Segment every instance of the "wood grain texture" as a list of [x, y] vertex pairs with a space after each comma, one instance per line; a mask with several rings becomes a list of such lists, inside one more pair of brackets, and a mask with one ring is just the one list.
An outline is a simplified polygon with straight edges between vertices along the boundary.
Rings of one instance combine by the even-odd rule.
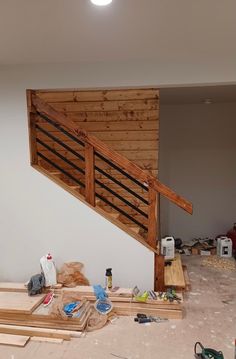
[[23, 347], [26, 345], [30, 338], [29, 336], [12, 335], [8, 334], [0, 334], [0, 344], [5, 345], [15, 346], [19, 347]]
[[184, 276], [181, 258], [180, 254], [177, 253], [174, 260], [170, 263], [172, 263], [171, 266], [166, 266], [165, 269], [164, 274], [165, 282], [165, 286], [170, 287], [175, 287], [184, 289], [186, 285]]
[[36, 328], [28, 326], [16, 326], [12, 325], [0, 324], [0, 333], [10, 334], [27, 336], [44, 337], [56, 339], [66, 340], [70, 340], [71, 336], [71, 335], [70, 331], [65, 331], [56, 329]]
[[0, 292], [0, 313], [14, 313], [31, 314], [37, 306], [39, 306], [42, 302], [45, 297], [45, 295], [30, 296], [29, 297], [27, 293], [23, 293], [19, 292], [13, 294], [9, 292]]
[[94, 155], [94, 149], [91, 145], [87, 144], [85, 146], [85, 198], [88, 203], [92, 206], [94, 207], [95, 205], [95, 171], [94, 164], [95, 166]]
[[154, 289], [161, 292], [165, 291], [165, 286], [167, 286], [167, 284], [165, 282], [165, 266], [164, 257], [161, 255], [154, 254]]

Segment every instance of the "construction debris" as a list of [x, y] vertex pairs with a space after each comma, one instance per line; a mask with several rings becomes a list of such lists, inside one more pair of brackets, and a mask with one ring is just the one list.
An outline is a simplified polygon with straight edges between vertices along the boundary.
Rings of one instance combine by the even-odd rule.
[[221, 258], [217, 256], [206, 257], [202, 262], [202, 265], [222, 270], [231, 271], [235, 271], [236, 269], [236, 263], [234, 259], [230, 258]]

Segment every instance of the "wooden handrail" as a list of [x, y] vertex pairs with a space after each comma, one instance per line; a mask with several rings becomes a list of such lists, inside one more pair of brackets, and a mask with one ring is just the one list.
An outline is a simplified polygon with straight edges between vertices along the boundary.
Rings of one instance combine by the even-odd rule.
[[123, 169], [129, 174], [137, 179], [141, 182], [146, 183], [147, 185], [167, 198], [172, 202], [183, 209], [188, 213], [192, 214], [193, 210], [192, 204], [177, 194], [167, 186], [163, 184], [159, 181], [153, 176], [147, 173], [137, 165], [129, 160], [129, 159], [120, 154], [109, 147], [104, 143], [94, 136], [91, 135], [86, 131], [77, 126], [75, 122], [68, 116], [56, 110], [51, 106], [37, 96], [34, 91], [31, 91], [31, 96], [32, 104], [38, 112], [44, 114], [57, 123], [61, 125], [71, 132], [79, 137], [86, 143], [94, 147], [94, 149], [100, 153], [114, 163], [119, 166]]

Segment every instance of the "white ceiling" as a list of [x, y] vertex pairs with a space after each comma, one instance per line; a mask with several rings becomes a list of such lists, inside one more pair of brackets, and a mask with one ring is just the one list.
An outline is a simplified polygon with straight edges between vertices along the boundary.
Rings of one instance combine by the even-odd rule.
[[151, 60], [162, 64], [166, 62], [183, 63], [197, 63], [209, 66], [216, 60], [222, 64], [222, 69], [227, 67], [227, 63], [234, 60], [236, 65], [236, 22], [235, 18], [236, 10], [236, 0], [117, 0], [113, 0], [113, 4], [106, 7], [96, 7], [86, 0], [0, 0], [0, 65], [19, 64], [81, 62], [143, 60]]

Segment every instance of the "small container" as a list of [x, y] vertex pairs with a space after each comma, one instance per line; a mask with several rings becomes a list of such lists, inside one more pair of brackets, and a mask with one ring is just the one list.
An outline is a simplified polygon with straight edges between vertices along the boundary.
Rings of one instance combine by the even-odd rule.
[[46, 254], [48, 255], [42, 257], [40, 260], [40, 262], [41, 268], [45, 278], [45, 285], [46, 287], [50, 287], [56, 285], [57, 283], [57, 279], [56, 268], [52, 257], [50, 253]]
[[165, 258], [165, 260], [170, 260], [174, 259], [175, 255], [175, 242], [173, 237], [169, 237], [167, 236], [161, 240], [161, 253]]
[[232, 257], [232, 240], [229, 238], [225, 236], [222, 236], [217, 239], [217, 255], [221, 257], [229, 258]]
[[106, 271], [106, 289], [110, 289], [108, 290], [112, 289], [112, 268], [107, 268]]

